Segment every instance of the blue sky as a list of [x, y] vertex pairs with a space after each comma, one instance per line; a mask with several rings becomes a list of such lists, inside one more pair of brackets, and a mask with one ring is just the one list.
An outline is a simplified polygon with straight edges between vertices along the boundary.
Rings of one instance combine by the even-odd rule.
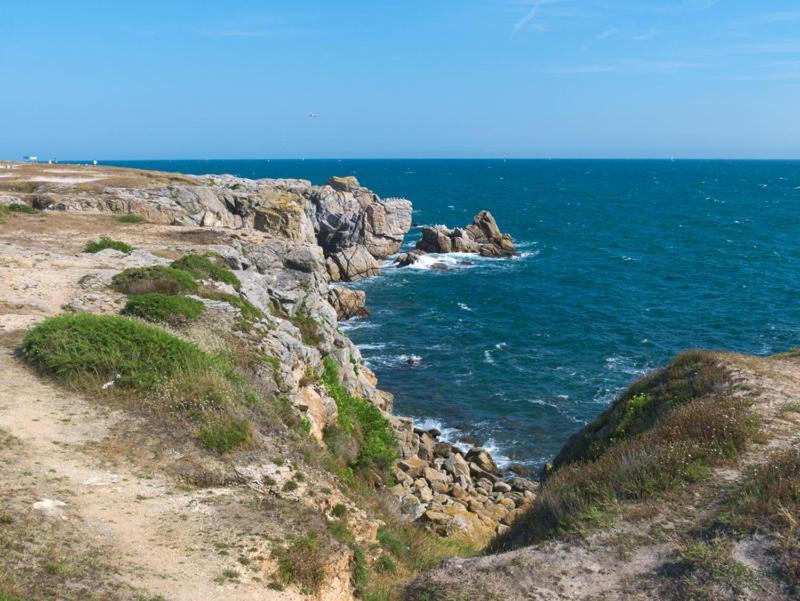
[[40, 0], [36, 2], [3, 2], [0, 12], [0, 159], [35, 153], [41, 158], [123, 159], [128, 158], [429, 157], [691, 157], [800, 158], [800, 2], [784, 0], [526, 0], [440, 1], [260, 1], [192, 2], [177, 0], [122, 2]]

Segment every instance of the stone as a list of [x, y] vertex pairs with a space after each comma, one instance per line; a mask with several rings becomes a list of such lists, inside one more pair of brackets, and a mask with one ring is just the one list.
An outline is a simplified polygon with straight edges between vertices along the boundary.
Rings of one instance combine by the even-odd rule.
[[443, 481], [436, 480], [431, 482], [430, 481], [430, 486], [435, 493], [444, 494], [449, 492], [450, 487], [448, 483]]
[[337, 287], [330, 290], [327, 297], [328, 302], [336, 309], [337, 319], [341, 321], [356, 317], [365, 317], [369, 316], [369, 312], [365, 305], [366, 303], [366, 293], [362, 290], [356, 290], [349, 288], [341, 287]]
[[460, 454], [452, 453], [445, 460], [442, 467], [455, 478], [462, 476], [466, 478], [469, 482], [470, 476], [470, 471], [469, 464]]
[[440, 482], [447, 482], [447, 478], [445, 474], [433, 468], [429, 467], [425, 467], [423, 470], [423, 475], [427, 481], [432, 483], [437, 481]]
[[490, 212], [484, 210], [476, 214], [472, 223], [465, 228], [455, 228], [451, 229], [441, 225], [422, 227], [421, 237], [416, 246], [415, 250], [398, 258], [398, 264], [402, 266], [411, 264], [419, 259], [419, 255], [412, 255], [412, 252], [427, 253], [448, 253], [452, 252], [477, 253], [489, 257], [507, 257], [516, 253], [511, 236], [501, 232], [494, 218]]
[[518, 477], [515, 477], [508, 480], [508, 482], [514, 490], [518, 491], [523, 492], [529, 491], [533, 493], [538, 492], [539, 488], [539, 484], [537, 482]]
[[420, 500], [413, 495], [405, 495], [400, 502], [400, 512], [414, 520], [419, 519], [425, 511], [425, 508], [420, 501]]
[[413, 478], [417, 478], [423, 473], [423, 469], [428, 467], [428, 463], [417, 457], [410, 457], [410, 458], [401, 460], [397, 462], [397, 466], [403, 471]]
[[466, 455], [466, 460], [476, 464], [481, 469], [487, 472], [491, 473], [495, 472], [497, 468], [490, 454], [485, 449], [479, 448], [471, 448]]
[[493, 489], [495, 492], [508, 493], [512, 491], [512, 487], [506, 482], [499, 481], [494, 483]]
[[380, 274], [380, 266], [374, 258], [363, 245], [354, 245], [346, 248], [331, 256], [338, 269], [340, 279], [344, 281], [352, 281]]

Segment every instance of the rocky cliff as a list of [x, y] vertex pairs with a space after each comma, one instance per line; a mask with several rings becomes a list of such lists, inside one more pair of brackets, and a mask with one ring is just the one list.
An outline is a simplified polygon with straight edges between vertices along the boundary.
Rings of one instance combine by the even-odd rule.
[[[170, 473], [191, 484], [240, 482], [260, 500], [286, 496], [311, 511], [314, 540], [342, 546], [340, 562], [325, 561], [313, 578], [290, 574], [263, 576], [289, 585], [288, 592], [313, 593], [325, 599], [345, 599], [368, 586], [358, 575], [372, 563], [420, 562], [400, 549], [364, 558], [361, 547], [392, 544], [375, 538], [381, 522], [418, 523], [422, 531], [477, 548], [508, 529], [536, 497], [537, 484], [498, 469], [484, 449], [464, 451], [438, 439], [438, 432], [417, 430], [410, 419], [391, 415], [392, 395], [382, 390], [357, 349], [337, 327], [338, 320], [367, 314], [364, 294], [339, 283], [380, 274], [380, 261], [398, 251], [411, 224], [411, 203], [404, 199], [381, 199], [353, 178], [333, 178], [320, 187], [303, 180], [251, 180], [224, 175], [194, 176], [91, 166], [9, 164], [0, 181], [4, 265], [0, 324], [14, 347], [29, 327], [65, 310], [68, 315], [137, 315], [198, 348], [224, 380], [230, 368], [241, 374], [227, 384], [212, 378], [208, 391], [181, 396], [179, 407], [198, 404], [198, 393], [211, 399], [177, 418], [123, 402], [130, 419], [145, 420], [133, 428], [145, 448], [160, 447], [155, 465], [164, 478]], [[272, 508], [272, 517], [287, 522], [282, 536], [294, 543], [261, 551], [272, 557], [258, 572], [284, 569], [280, 554], [326, 547], [291, 534], [298, 528], [293, 512]], [[354, 478], [393, 486], [382, 494], [386, 511], [353, 494]], [[97, 334], [85, 328], [129, 328], [118, 322], [53, 321], [53, 327], [71, 327], [70, 340]], [[27, 337], [24, 356], [47, 376], [59, 379], [66, 368], [53, 369]], [[123, 392], [112, 367], [91, 367], [93, 375], [108, 369], [100, 400], [107, 403]], [[474, 232], [484, 244], [501, 244], [485, 214]], [[180, 442], [155, 444], [149, 433], [161, 431], [165, 422]], [[198, 450], [180, 432], [223, 450], [221, 457]], [[316, 486], [331, 492], [319, 496], [297, 474], [313, 474]], [[284, 470], [271, 453], [293, 456], [293, 469]], [[231, 367], [217, 368], [216, 353], [224, 352]], [[79, 392], [90, 398], [98, 388], [84, 384]], [[150, 389], [120, 396], [150, 398]], [[384, 422], [391, 429], [393, 441], [382, 438]], [[111, 366], [113, 357], [99, 357], [97, 365]], [[174, 397], [176, 383], [157, 398]], [[20, 425], [8, 414], [11, 435]], [[108, 338], [88, 339], [86, 344], [106, 344]], [[269, 426], [276, 415], [285, 425]], [[76, 508], [75, 519], [89, 519]], [[7, 396], [10, 407], [20, 401]]]

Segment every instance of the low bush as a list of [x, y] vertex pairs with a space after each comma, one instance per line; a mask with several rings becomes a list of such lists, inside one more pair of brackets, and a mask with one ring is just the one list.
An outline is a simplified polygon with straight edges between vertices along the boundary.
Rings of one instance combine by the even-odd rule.
[[212, 280], [232, 285], [237, 291], [241, 285], [239, 280], [233, 272], [226, 266], [216, 261], [214, 257], [199, 255], [187, 255], [171, 263], [171, 267], [190, 273], [194, 278]]
[[680, 354], [666, 367], [648, 375], [631, 385], [605, 412], [575, 435], [567, 442], [554, 460], [554, 466], [558, 467], [570, 463], [596, 459], [611, 445], [642, 433], [651, 428], [659, 418], [676, 405], [707, 395], [720, 395], [730, 388], [728, 373], [713, 353], [693, 349]]
[[3, 216], [5, 214], [15, 213], [20, 214], [38, 214], [39, 211], [27, 204], [21, 203], [14, 203], [16, 204], [4, 205], [0, 205], [0, 216]]
[[[336, 426], [326, 428], [325, 441], [335, 454], [343, 458], [347, 467], [364, 472], [369, 472], [385, 478], [387, 470], [398, 456], [396, 439], [389, 421], [377, 407], [365, 399], [350, 395], [342, 385], [337, 365], [329, 355], [323, 360], [324, 369], [322, 380], [328, 395], [336, 401], [338, 412], [338, 422]], [[345, 447], [349, 449], [346, 453]]]
[[720, 599], [740, 599], [748, 597], [747, 590], [756, 580], [748, 567], [734, 558], [732, 554], [733, 544], [724, 538], [706, 542], [689, 543], [681, 552], [681, 575], [673, 592], [675, 598], [681, 601], [716, 601]]
[[250, 302], [238, 295], [230, 294], [211, 289], [207, 287], [202, 287], [198, 293], [203, 297], [212, 300], [226, 302], [240, 310], [243, 318], [252, 321], [256, 321], [264, 317], [261, 311]]
[[199, 318], [204, 312], [205, 307], [201, 301], [183, 296], [177, 295], [169, 295], [161, 293], [151, 293], [134, 296], [129, 298], [121, 314], [135, 316], [153, 322], [179, 325]]
[[198, 284], [190, 274], [184, 271], [164, 266], [151, 266], [153, 267], [129, 268], [114, 276], [112, 280], [112, 287], [119, 292], [132, 295], [152, 293], [173, 294], [183, 294], [197, 292]]
[[329, 550], [317, 532], [293, 538], [286, 547], [275, 549], [273, 553], [278, 563], [278, 570], [280, 578], [284, 584], [298, 584], [304, 592], [312, 594], [318, 592], [325, 578], [326, 560], [329, 554]]
[[115, 218], [116, 221], [120, 223], [131, 224], [135, 224], [144, 221], [144, 217], [139, 215], [131, 214], [126, 214], [124, 215], [120, 215]]
[[107, 249], [113, 249], [127, 254], [133, 250], [133, 247], [121, 241], [111, 239], [104, 236], [99, 239], [100, 240], [87, 242], [84, 248], [84, 252], [89, 253], [95, 253]]
[[738, 398], [712, 396], [684, 403], [674, 407], [660, 418], [652, 428], [637, 436], [612, 444], [599, 458], [583, 463], [573, 463], [563, 466], [547, 479], [532, 509], [513, 525], [510, 534], [497, 540], [494, 546], [499, 549], [526, 544], [565, 533], [580, 534], [595, 527], [608, 525], [613, 522], [619, 502], [644, 500], [707, 476], [711, 472], [708, 468], [734, 458], [744, 450], [757, 433], [757, 421], [745, 402]]
[[196, 431], [196, 437], [208, 447], [221, 453], [225, 453], [246, 443], [252, 439], [252, 426], [249, 421], [228, 415], [213, 415], [205, 418], [205, 423]]
[[317, 347], [324, 339], [323, 335], [320, 329], [320, 325], [308, 312], [303, 304], [297, 310], [294, 315], [289, 316], [289, 320], [300, 330], [301, 338], [306, 345]]
[[53, 317], [33, 326], [26, 336], [22, 348], [22, 356], [33, 366], [73, 388], [96, 394], [113, 395], [128, 399], [138, 407], [145, 405], [154, 411], [171, 412], [200, 425], [194, 434], [204, 443], [223, 452], [249, 440], [249, 424], [238, 418], [238, 412], [249, 405], [248, 398], [252, 393], [237, 375], [227, 357], [210, 355], [196, 346], [162, 330], [124, 317], [80, 313]]

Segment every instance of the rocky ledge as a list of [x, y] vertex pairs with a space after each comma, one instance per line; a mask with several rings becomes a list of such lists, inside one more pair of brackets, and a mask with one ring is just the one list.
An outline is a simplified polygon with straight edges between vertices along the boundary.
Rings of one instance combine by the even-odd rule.
[[515, 475], [511, 472], [499, 470], [490, 453], [485, 449], [474, 447], [465, 451], [453, 444], [439, 440], [439, 431], [416, 429], [410, 419], [394, 418], [403, 457], [393, 472], [397, 484], [390, 489], [398, 500], [402, 512], [412, 518], [424, 521], [428, 527], [443, 536], [455, 536], [469, 540], [484, 541], [494, 535], [508, 532], [510, 525], [534, 502], [539, 483]]
[[502, 258], [512, 256], [516, 253], [512, 238], [509, 234], [501, 232], [495, 219], [489, 211], [483, 210], [473, 217], [473, 222], [464, 228], [449, 228], [443, 225], [427, 226], [422, 229], [422, 236], [414, 250], [399, 255], [394, 262], [401, 267], [415, 263], [425, 253], [448, 253], [452, 252], [473, 253], [486, 257]]

